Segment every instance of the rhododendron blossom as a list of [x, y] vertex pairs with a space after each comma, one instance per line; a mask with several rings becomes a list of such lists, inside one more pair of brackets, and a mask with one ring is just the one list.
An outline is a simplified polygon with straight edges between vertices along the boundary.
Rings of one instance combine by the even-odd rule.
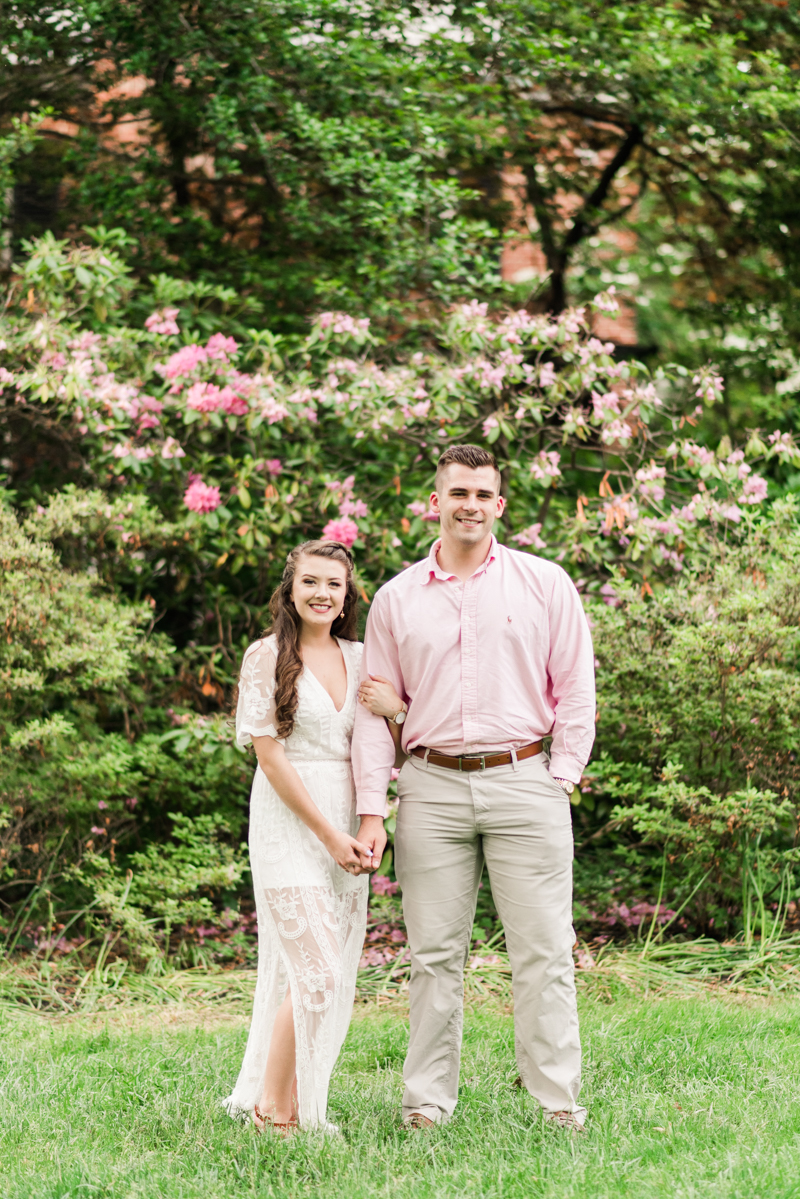
[[417, 516], [421, 516], [428, 511], [428, 503], [423, 501], [420, 500], [411, 502], [407, 505], [407, 509], [412, 512], [413, 515]]
[[767, 498], [768, 486], [765, 478], [754, 475], [745, 480], [743, 488], [742, 499], [748, 504], [757, 504], [762, 502]]
[[557, 383], [557, 378], [554, 366], [552, 362], [546, 362], [541, 366], [539, 377], [539, 385], [543, 388], [548, 388], [553, 386]]
[[267, 420], [268, 424], [274, 424], [285, 419], [288, 415], [288, 411], [284, 406], [280, 404], [272, 397], [267, 397], [262, 401], [261, 408], [261, 415]]
[[186, 397], [186, 404], [188, 408], [205, 413], [218, 411], [221, 406], [220, 389], [217, 385], [203, 382], [196, 382], [188, 391]]
[[594, 416], [601, 420], [605, 419], [612, 414], [619, 414], [620, 410], [619, 401], [619, 396], [613, 391], [605, 394], [601, 394], [593, 390], [591, 394]]
[[339, 512], [342, 517], [352, 516], [358, 519], [366, 516], [368, 511], [368, 507], [362, 500], [354, 500], [348, 496], [342, 500], [339, 506]]
[[539, 479], [549, 478], [554, 479], [561, 475], [560, 466], [560, 453], [557, 451], [547, 451], [541, 450], [530, 466], [530, 472], [534, 478]]
[[688, 441], [683, 447], [683, 453], [689, 466], [702, 466], [712, 465], [715, 461], [715, 456], [714, 451]]
[[249, 406], [246, 400], [242, 397], [234, 392], [230, 386], [224, 386], [219, 393], [219, 402], [221, 410], [230, 415], [237, 416], [246, 415], [249, 411]]
[[190, 483], [184, 494], [184, 505], [192, 511], [202, 514], [213, 512], [221, 503], [221, 495], [219, 487], [205, 484], [200, 478], [195, 476]]
[[368, 330], [370, 323], [369, 318], [355, 319], [348, 314], [340, 312], [327, 312], [319, 314], [314, 323], [321, 330], [330, 329], [335, 334], [339, 335], [360, 336]]
[[777, 429], [776, 431], [769, 435], [768, 440], [773, 447], [773, 452], [783, 457], [797, 458], [798, 454], [798, 449], [794, 441], [792, 434], [787, 432], [781, 434]]
[[206, 351], [208, 358], [212, 360], [227, 361], [229, 355], [235, 354], [238, 350], [238, 344], [233, 337], [227, 337], [221, 333], [216, 333], [210, 337], [206, 345]]
[[517, 534], [511, 537], [511, 540], [516, 542], [521, 546], [532, 546], [535, 548], [545, 548], [547, 543], [540, 537], [541, 527], [541, 522], [537, 522], [529, 526]]
[[600, 433], [600, 440], [607, 445], [614, 445], [616, 442], [623, 446], [627, 444], [632, 438], [633, 434], [629, 425], [625, 421], [617, 420], [603, 427]]
[[206, 350], [198, 344], [194, 343], [180, 349], [170, 356], [166, 363], [155, 368], [167, 379], [178, 379], [188, 376], [202, 364], [207, 361], [208, 356]]
[[281, 474], [283, 470], [283, 466], [280, 459], [268, 459], [264, 464], [264, 468], [272, 477], [276, 477]]
[[177, 440], [174, 437], [170, 436], [166, 438], [161, 450], [161, 458], [167, 460], [185, 457], [185, 452]]
[[708, 367], [693, 376], [692, 383], [696, 388], [695, 395], [712, 404], [722, 397], [724, 389], [724, 381], [722, 377], [715, 373], [715, 368]]
[[145, 322], [145, 328], [152, 333], [170, 336], [178, 335], [180, 331], [175, 319], [180, 311], [176, 308], [166, 308], [166, 309], [154, 312]]
[[615, 285], [613, 284], [605, 291], [597, 294], [593, 300], [593, 304], [599, 311], [614, 314], [619, 311], [619, 302], [614, 298], [616, 290]]
[[328, 521], [321, 534], [323, 540], [338, 541], [350, 549], [359, 535], [358, 527], [355, 522], [347, 517]]
[[639, 469], [634, 476], [639, 484], [639, 490], [643, 497], [657, 503], [664, 499], [665, 489], [661, 481], [666, 477], [666, 468], [656, 466], [652, 460], [649, 467]]

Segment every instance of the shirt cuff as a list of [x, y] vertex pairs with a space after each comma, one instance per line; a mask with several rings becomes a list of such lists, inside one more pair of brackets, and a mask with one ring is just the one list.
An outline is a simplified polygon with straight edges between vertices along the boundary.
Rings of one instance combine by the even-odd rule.
[[367, 815], [379, 816], [383, 819], [387, 817], [388, 811], [386, 794], [379, 791], [360, 791], [357, 795], [356, 811], [358, 816]]
[[576, 785], [580, 782], [583, 772], [583, 765], [570, 757], [558, 753], [551, 756], [549, 772], [553, 778], [561, 778]]

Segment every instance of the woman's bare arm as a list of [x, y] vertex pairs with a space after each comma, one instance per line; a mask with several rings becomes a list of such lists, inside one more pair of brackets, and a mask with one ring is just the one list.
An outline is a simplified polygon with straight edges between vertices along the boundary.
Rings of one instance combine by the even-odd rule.
[[252, 741], [260, 767], [283, 803], [314, 833], [340, 867], [350, 871], [354, 867], [366, 870], [373, 870], [372, 853], [354, 838], [336, 829], [321, 813], [295, 769], [286, 757], [283, 746], [271, 736], [252, 737]]

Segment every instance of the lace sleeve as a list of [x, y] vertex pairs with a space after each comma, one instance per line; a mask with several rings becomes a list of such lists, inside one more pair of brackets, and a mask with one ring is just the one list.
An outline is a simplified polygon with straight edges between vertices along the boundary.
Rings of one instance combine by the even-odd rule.
[[253, 736], [271, 736], [280, 741], [277, 734], [275, 704], [275, 670], [277, 658], [276, 648], [271, 638], [253, 644], [247, 650], [243, 660], [239, 683], [239, 693], [236, 717], [236, 740], [239, 745], [249, 745]]

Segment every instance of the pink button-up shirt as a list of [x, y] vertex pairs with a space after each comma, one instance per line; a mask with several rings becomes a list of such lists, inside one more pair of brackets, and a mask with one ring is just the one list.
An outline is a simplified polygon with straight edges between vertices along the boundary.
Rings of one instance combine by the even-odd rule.
[[[487, 559], [465, 583], [439, 568], [437, 540], [426, 559], [415, 564], [379, 589], [373, 600], [367, 624], [361, 673], [387, 677], [410, 707], [401, 732], [405, 752], [421, 744], [454, 756], [515, 749], [552, 733], [551, 774], [578, 783], [594, 740], [594, 660], [590, 634], [578, 593], [565, 570], [550, 561], [500, 545], [493, 536]], [[383, 815], [395, 748], [386, 723], [358, 704], [352, 748], [358, 814]]]

